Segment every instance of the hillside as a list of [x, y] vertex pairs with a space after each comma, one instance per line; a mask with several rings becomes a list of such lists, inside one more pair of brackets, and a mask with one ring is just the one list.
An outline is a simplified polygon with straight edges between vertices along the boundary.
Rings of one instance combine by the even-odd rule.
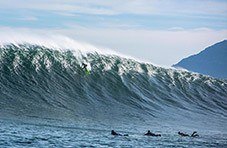
[[178, 67], [186, 69], [190, 71], [196, 72], [207, 75], [214, 76], [212, 77], [227, 79], [227, 40], [224, 40], [224, 41], [217, 43], [209, 47], [208, 47], [199, 53], [188, 57], [183, 59], [179, 62], [176, 64], [172, 66], [174, 67]]

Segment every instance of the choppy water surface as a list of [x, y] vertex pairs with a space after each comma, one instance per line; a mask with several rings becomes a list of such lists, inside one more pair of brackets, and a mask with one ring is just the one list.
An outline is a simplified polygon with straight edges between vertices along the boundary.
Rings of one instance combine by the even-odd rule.
[[227, 135], [215, 134], [208, 133], [200, 135], [200, 137], [196, 138], [186, 137], [182, 137], [178, 136], [176, 132], [172, 131], [158, 131], [163, 135], [160, 137], [148, 137], [143, 135], [143, 131], [133, 132], [133, 128], [131, 131], [120, 131], [118, 132], [130, 134], [126, 137], [122, 136], [114, 136], [110, 135], [110, 130], [104, 129], [96, 129], [95, 127], [88, 129], [84, 128], [70, 127], [39, 125], [11, 123], [1, 122], [0, 137], [0, 143], [1, 147], [227, 147]]

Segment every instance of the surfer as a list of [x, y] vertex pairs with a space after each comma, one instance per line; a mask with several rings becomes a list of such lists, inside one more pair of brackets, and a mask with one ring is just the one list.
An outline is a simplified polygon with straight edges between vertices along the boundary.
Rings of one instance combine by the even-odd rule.
[[157, 137], [162, 135], [160, 134], [156, 134], [149, 131], [151, 130], [148, 130], [147, 133], [146, 133], [143, 135], [150, 136], [156, 136]]
[[179, 135], [184, 137], [189, 136], [188, 134], [184, 133], [183, 133], [179, 131], [178, 133]]
[[123, 136], [121, 134], [117, 133], [113, 130], [111, 130], [111, 135], [115, 135], [116, 136], [118, 135]]
[[82, 69], [86, 69], [85, 70], [87, 69], [87, 64], [83, 63], [82, 64]]
[[84, 71], [87, 76], [88, 74], [89, 76], [90, 72], [87, 68], [88, 65], [84, 63], [82, 63], [82, 67], [81, 65], [83, 71]]
[[[181, 136], [186, 137], [191, 136], [189, 134], [183, 133], [179, 131], [178, 134]], [[198, 137], [199, 136], [195, 130], [191, 135], [192, 138], [193, 137]]]
[[199, 136], [196, 131], [194, 131], [191, 136], [192, 137], [199, 137]]
[[128, 134], [124, 134], [124, 135], [118, 133], [113, 130], [111, 130], [111, 135], [118, 136], [130, 136]]

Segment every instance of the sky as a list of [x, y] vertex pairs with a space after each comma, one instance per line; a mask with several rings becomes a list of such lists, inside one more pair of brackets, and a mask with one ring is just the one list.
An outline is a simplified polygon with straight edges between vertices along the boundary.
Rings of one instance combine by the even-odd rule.
[[118, 53], [132, 57], [145, 62], [148, 62], [163, 66], [171, 66], [187, 56], [198, 53], [205, 48], [222, 40], [227, 39], [227, 0], [189, 0], [185, 1], [181, 0], [41, 0], [37, 1], [33, 0], [10, 0], [0, 2], [0, 39], [3, 40], [7, 35], [11, 37], [21, 34], [26, 34], [32, 36], [39, 34], [42, 37], [50, 35], [53, 36], [58, 36], [60, 35], [68, 37], [79, 42], [88, 43], [97, 47], [105, 49], [110, 49]]

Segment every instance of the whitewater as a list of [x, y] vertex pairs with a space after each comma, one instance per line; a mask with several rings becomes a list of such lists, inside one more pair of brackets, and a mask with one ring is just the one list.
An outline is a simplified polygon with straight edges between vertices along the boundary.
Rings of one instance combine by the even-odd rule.
[[[20, 43], [8, 42], [0, 46], [0, 120], [1, 124], [0, 135], [0, 143], [1, 147], [175, 147], [227, 147], [227, 81], [195, 73], [169, 68], [164, 68], [147, 63], [142, 62], [115, 54], [110, 54], [112, 51], [104, 52], [93, 46], [85, 44], [78, 46], [74, 46], [68, 39], [68, 47], [56, 46], [56, 44], [40, 42], [26, 42]], [[198, 132], [200, 137], [196, 138], [186, 137], [180, 137], [177, 133], [179, 130], [190, 134], [194, 131]], [[109, 134], [112, 129], [122, 133], [129, 134], [129, 137], [115, 137]], [[143, 134], [148, 130], [161, 134], [161, 137], [145, 137]], [[83, 62], [89, 65], [90, 74], [87, 76], [80, 66]]]

